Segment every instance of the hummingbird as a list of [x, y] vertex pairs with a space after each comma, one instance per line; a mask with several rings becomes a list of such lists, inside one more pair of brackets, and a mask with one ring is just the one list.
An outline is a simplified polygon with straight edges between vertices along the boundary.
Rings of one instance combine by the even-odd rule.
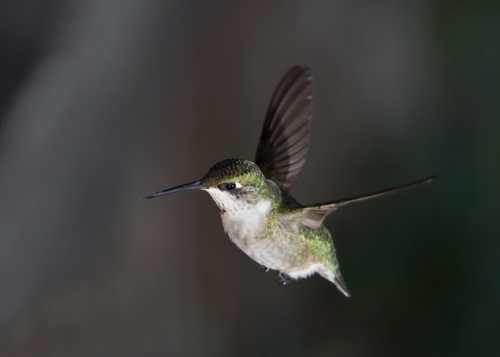
[[181, 191], [194, 190], [207, 191], [219, 209], [224, 230], [234, 244], [253, 260], [268, 270], [274, 270], [287, 279], [298, 279], [317, 274], [334, 284], [346, 298], [351, 296], [341, 272], [332, 235], [324, 223], [326, 217], [337, 210], [350, 204], [380, 197], [433, 181], [433, 176], [368, 194], [316, 204], [303, 205], [293, 198], [289, 191], [305, 164], [310, 145], [310, 131], [313, 114], [312, 77], [310, 68], [298, 64], [287, 71], [275, 89], [267, 110], [254, 161], [236, 158], [226, 159], [213, 165], [201, 179], [185, 184], [164, 189], [145, 197], [151, 199]]

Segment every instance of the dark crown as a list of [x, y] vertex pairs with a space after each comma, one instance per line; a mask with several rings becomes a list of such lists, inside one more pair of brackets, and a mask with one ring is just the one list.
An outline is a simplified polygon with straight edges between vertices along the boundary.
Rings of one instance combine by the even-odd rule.
[[221, 161], [212, 166], [202, 180], [209, 186], [214, 185], [224, 180], [249, 174], [252, 174], [264, 177], [258, 166], [254, 163], [250, 161], [242, 159], [228, 159]]

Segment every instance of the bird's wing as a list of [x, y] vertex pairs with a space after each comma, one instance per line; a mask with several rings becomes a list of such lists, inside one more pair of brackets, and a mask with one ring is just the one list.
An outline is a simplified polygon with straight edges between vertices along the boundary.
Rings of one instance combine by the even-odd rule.
[[300, 211], [302, 216], [302, 223], [307, 226], [314, 229], [320, 228], [325, 218], [331, 213], [340, 208], [351, 204], [368, 200], [378, 198], [405, 190], [413, 188], [420, 185], [429, 183], [436, 179], [435, 175], [421, 179], [412, 182], [371, 193], [338, 200], [322, 204], [318, 204], [299, 208], [295, 211]]
[[257, 150], [255, 161], [263, 172], [265, 176], [277, 182], [283, 190], [289, 191], [291, 185], [304, 166], [309, 148], [310, 128], [313, 111], [312, 82], [311, 70], [304, 66], [294, 66], [284, 75], [274, 92], [269, 105]]

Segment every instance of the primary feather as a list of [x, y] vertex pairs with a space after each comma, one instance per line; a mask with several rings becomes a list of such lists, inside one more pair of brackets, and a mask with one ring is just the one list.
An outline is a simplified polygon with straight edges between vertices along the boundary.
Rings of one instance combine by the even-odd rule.
[[279, 83], [270, 101], [258, 146], [255, 161], [266, 177], [274, 180], [283, 190], [288, 191], [305, 164], [309, 148], [310, 132], [313, 111], [312, 80], [311, 70], [304, 66], [294, 66], [287, 72]]

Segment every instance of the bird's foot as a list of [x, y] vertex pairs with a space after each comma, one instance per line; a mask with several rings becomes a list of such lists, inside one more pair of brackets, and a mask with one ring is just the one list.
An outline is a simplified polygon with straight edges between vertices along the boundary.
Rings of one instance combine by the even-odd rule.
[[266, 273], [271, 269], [263, 265], [260, 265], [260, 266]]
[[281, 284], [284, 286], [288, 285], [291, 281], [290, 277], [286, 274], [281, 272], [278, 274]]

